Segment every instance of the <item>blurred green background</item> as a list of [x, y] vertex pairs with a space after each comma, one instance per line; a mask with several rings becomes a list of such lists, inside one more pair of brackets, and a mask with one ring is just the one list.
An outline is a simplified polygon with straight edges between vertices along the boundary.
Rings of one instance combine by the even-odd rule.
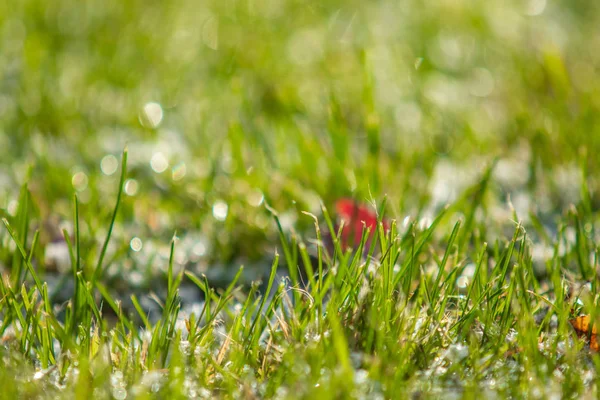
[[129, 150], [129, 171], [125, 198], [110, 249], [114, 267], [136, 272], [142, 281], [147, 268], [168, 256], [168, 242], [176, 229], [180, 238], [176, 262], [197, 264], [200, 269], [219, 264], [259, 263], [274, 251], [278, 238], [264, 202], [278, 210], [285, 230], [311, 231], [313, 221], [298, 211], [320, 212], [320, 198], [329, 207], [340, 197], [388, 199], [388, 215], [394, 218], [427, 218], [456, 198], [497, 158], [492, 190], [483, 219], [508, 220], [507, 195], [522, 219], [532, 212], [546, 217], [548, 224], [572, 202], [578, 201], [583, 180], [596, 192], [600, 138], [599, 110], [600, 6], [592, 1], [515, 0], [353, 1], [250, 0], [246, 1], [63, 1], [19, 0], [0, 3], [0, 207], [7, 216], [15, 215], [20, 184], [29, 183], [33, 221], [43, 231], [39, 257], [49, 269], [64, 256], [64, 248], [48, 247], [59, 241], [61, 228], [72, 229], [74, 191], [80, 200], [85, 256], [92, 260], [106, 231], [117, 192], [120, 154], [126, 144]]

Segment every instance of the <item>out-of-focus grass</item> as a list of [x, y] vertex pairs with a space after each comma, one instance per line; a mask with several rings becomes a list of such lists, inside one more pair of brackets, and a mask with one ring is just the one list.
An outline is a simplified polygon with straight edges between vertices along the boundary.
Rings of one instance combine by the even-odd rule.
[[[124, 331], [144, 318], [126, 318], [109, 299], [122, 294], [132, 307], [145, 309], [127, 294], [164, 288], [162, 323], [169, 327], [176, 319], [175, 285], [166, 279], [170, 265], [196, 274], [236, 270], [239, 263], [263, 266], [267, 274], [275, 248], [283, 249], [265, 202], [278, 211], [284, 237], [311, 243], [313, 220], [300, 211], [321, 215], [321, 201], [328, 206], [341, 197], [387, 199], [386, 215], [422, 233], [449, 203], [453, 204], [431, 234], [431, 245], [420, 258], [410, 257], [408, 238], [388, 246], [411, 261], [411, 275], [384, 275], [407, 297], [419, 279], [424, 281], [407, 312], [417, 319], [421, 308], [438, 294], [428, 275], [447, 249], [455, 221], [463, 221], [450, 258], [456, 269], [477, 263], [487, 241], [486, 278], [465, 287], [449, 289], [455, 272], [448, 271], [445, 296], [429, 315], [439, 323], [453, 321], [445, 339], [417, 350], [394, 346], [389, 359], [378, 359], [393, 334], [409, 335], [405, 325], [381, 332], [367, 321], [353, 321], [388, 296], [389, 286], [371, 287], [374, 298], [362, 305], [336, 296], [349, 293], [348, 281], [334, 284], [332, 304], [345, 307], [340, 322], [329, 311], [325, 326], [298, 305], [295, 331], [283, 335], [293, 348], [308, 331], [334, 337], [304, 354], [307, 365], [329, 369], [339, 360], [345, 375], [351, 366], [343, 348], [353, 339], [346, 322], [359, 324], [357, 352], [371, 358], [372, 379], [425, 390], [428, 372], [450, 342], [464, 340], [473, 348], [470, 380], [475, 384], [504, 347], [478, 347], [463, 318], [475, 299], [458, 297], [486, 293], [489, 308], [482, 315], [470, 314], [473, 322], [500, 324], [490, 337], [503, 339], [507, 328], [521, 328], [530, 344], [539, 336], [530, 319], [512, 319], [510, 313], [539, 306], [521, 292], [527, 287], [539, 298], [558, 302], [558, 347], [563, 346], [569, 310], [562, 304], [563, 286], [593, 281], [596, 265], [599, 129], [600, 6], [588, 1], [443, 1], [315, 2], [259, 0], [218, 2], [62, 1], [21, 0], [0, 4], [0, 209], [43, 282], [58, 279], [75, 293], [67, 297], [76, 313], [46, 309], [50, 321], [73, 330], [66, 335], [56, 325], [39, 332], [39, 344], [18, 330], [40, 315], [29, 296], [44, 297], [44, 288], [34, 291], [29, 278], [23, 293], [20, 284], [27, 268], [7, 230], [0, 234], [0, 264], [8, 280], [2, 311], [13, 320], [21, 348], [5, 352], [16, 363], [17, 354], [34, 352], [36, 361], [65, 375], [70, 363], [49, 357], [47, 331], [65, 348], [89, 351], [96, 357], [95, 338], [77, 336], [77, 326], [101, 325], [91, 305], [104, 297], [104, 311], [112, 307]], [[129, 150], [128, 173], [121, 205], [103, 263], [107, 270], [93, 279], [119, 188], [119, 157], [126, 144]], [[258, 394], [274, 394], [279, 383], [288, 391], [304, 373], [298, 370], [288, 382], [274, 370], [295, 353], [285, 351], [251, 370], [274, 387]], [[226, 327], [253, 351], [273, 354], [258, 341], [258, 329], [266, 336], [266, 320], [246, 324], [238, 319]], [[148, 352], [118, 353], [165, 357], [178, 335], [164, 325], [156, 325]], [[236, 353], [234, 372], [224, 382], [205, 381], [211, 391], [233, 389], [247, 359]], [[122, 367], [129, 388], [153, 362], [146, 360], [130, 371], [113, 359], [101, 365]], [[517, 353], [517, 366], [541, 378], [560, 368], [553, 364], [544, 372], [527, 363], [536, 355]], [[519, 276], [533, 268], [549, 287], [528, 278], [505, 286], [487, 279]], [[441, 318], [445, 305], [457, 303], [463, 315], [457, 320]], [[386, 369], [403, 354], [414, 363], [396, 374]], [[250, 293], [242, 317], [254, 318], [258, 300]], [[225, 352], [204, 376], [224, 375]], [[514, 257], [506, 257], [505, 243], [526, 242]], [[322, 344], [335, 347], [335, 357], [318, 359]], [[168, 244], [175, 229], [180, 240], [173, 254]], [[109, 346], [133, 346], [136, 340], [121, 338]], [[576, 352], [567, 350], [565, 365], [574, 367]], [[517, 309], [505, 298], [520, 289]], [[528, 235], [512, 237], [518, 220]], [[566, 383], [563, 388], [580, 392], [582, 383]], [[350, 276], [358, 282], [367, 270], [352, 270]], [[73, 192], [77, 195], [78, 225], [74, 223]], [[322, 287], [308, 291], [312, 297], [326, 296]], [[22, 306], [28, 311], [23, 321], [16, 315]], [[40, 230], [37, 245], [32, 247], [35, 228]], [[296, 267], [289, 255], [281, 265]], [[509, 275], [510, 259], [520, 265]], [[216, 301], [226, 311], [234, 303]], [[49, 292], [44, 308], [57, 298]], [[105, 325], [95, 332], [113, 335]], [[92, 368], [102, 382], [109, 378]], [[292, 255], [303, 249], [290, 244]], [[576, 379], [577, 370], [562, 377]], [[340, 265], [355, 265], [342, 257]], [[211, 342], [204, 327], [202, 339]], [[332, 380], [332, 394], [340, 386]], [[64, 242], [63, 228], [72, 244]]]
[[[2, 201], [5, 207], [16, 198], [16, 188], [30, 176], [30, 186], [43, 218], [71, 215], [68, 201], [74, 188], [67, 178], [83, 172], [75, 182], [83, 208], [108, 210], [103, 198], [114, 194], [114, 177], [101, 174], [100, 162], [105, 155], [118, 156], [125, 143], [129, 143], [131, 175], [139, 189], [126, 203], [122, 222], [142, 238], [169, 237], [173, 227], [201, 231], [207, 236], [210, 259], [231, 261], [241, 256], [257, 259], [262, 253], [268, 223], [265, 212], [253, 208], [262, 195], [277, 207], [294, 213], [299, 209], [318, 210], [318, 197], [328, 202], [346, 194], [361, 199], [388, 194], [395, 215], [414, 214], [432, 204], [438, 207], [460, 191], [460, 185], [496, 156], [509, 158], [500, 173], [509, 180], [513, 177], [530, 198], [542, 193], [552, 197], [545, 208], [552, 212], [571, 202], [557, 181], [572, 183], [573, 170], [583, 161], [592, 177], [598, 169], [592, 157], [598, 150], [597, 95], [597, 6], [583, 2], [550, 3], [540, 0], [525, 2], [375, 2], [321, 2], [263, 1], [198, 4], [181, 0], [166, 4], [141, 2], [47, 2], [26, 1], [4, 5], [1, 11], [0, 115], [2, 171]], [[212, 206], [222, 201], [228, 205], [226, 222], [213, 223]], [[169, 165], [160, 175], [152, 171], [149, 160], [160, 151]], [[100, 227], [93, 221], [86, 221], [92, 230]]]

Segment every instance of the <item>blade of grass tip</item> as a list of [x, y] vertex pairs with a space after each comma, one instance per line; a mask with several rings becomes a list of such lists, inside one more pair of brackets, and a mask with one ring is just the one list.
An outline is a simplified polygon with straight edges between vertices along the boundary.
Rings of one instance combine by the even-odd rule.
[[126, 146], [122, 154], [122, 158], [121, 173], [118, 190], [116, 203], [113, 211], [110, 225], [103, 245], [100, 254], [93, 276], [92, 281], [94, 282], [102, 276], [103, 272], [103, 264], [104, 258], [106, 254], [109, 242], [111, 237], [117, 214], [120, 204], [126, 175], [127, 171], [127, 160], [128, 150]]
[[[73, 272], [72, 278], [76, 281], [77, 277], [76, 276], [75, 265], [76, 267], [75, 257], [72, 245], [66, 229], [62, 229], [62, 233], [66, 243], [69, 254], [69, 258], [72, 272]], [[55, 286], [50, 296], [51, 304], [55, 303], [58, 296], [62, 291], [69, 278], [67, 274], [61, 276], [59, 282]]]
[[[210, 314], [210, 291], [208, 291], [203, 282], [195, 275], [189, 271], [185, 271], [185, 276], [195, 284], [204, 294], [204, 305], [196, 322], [196, 329], [202, 319], [202, 318], [206, 313], [209, 307], [208, 314]], [[237, 280], [241, 274], [242, 269], [241, 266], [234, 280], [238, 281]]]
[[[185, 274], [195, 285], [203, 291], [205, 291], [204, 284], [197, 276], [190, 271], [186, 271]], [[205, 295], [206, 297], [206, 292]]]
[[35, 249], [37, 245], [39, 238], [39, 230], [34, 231], [34, 235], [31, 246], [28, 258], [27, 257], [27, 262], [31, 263]]
[[258, 289], [257, 285], [252, 284], [250, 288], [249, 292], [247, 293], [245, 301], [243, 302], [241, 310], [237, 314], [231, 330], [230, 331], [231, 335], [235, 338], [240, 337], [244, 337], [248, 336], [243, 334], [246, 330], [248, 310], [252, 307], [250, 305], [255, 294]]
[[79, 204], [77, 195], [75, 193], [74, 198], [74, 208], [75, 230], [75, 238], [76, 260], [76, 270], [79, 271], [81, 270], [80, 243], [80, 235], [79, 212]]
[[344, 226], [344, 221], [340, 225], [338, 233], [335, 230], [334, 225], [327, 209], [321, 200], [321, 208], [324, 219], [325, 219], [326, 225], [332, 240], [334, 249], [334, 253], [330, 255], [328, 259], [331, 267], [332, 267], [337, 255], [343, 254], [340, 242], [341, 233]]
[[81, 271], [77, 275], [78, 282], [81, 287], [81, 290], [83, 290], [83, 296], [86, 300], [91, 309], [93, 314], [96, 319], [98, 324], [101, 325], [103, 321], [101, 317], [100, 309], [98, 309], [92, 294], [91, 283], [87, 283], [84, 278]]
[[177, 238], [176, 236], [176, 232], [175, 232], [171, 241], [169, 260], [168, 269], [168, 277], [167, 275], [168, 283], [168, 296], [170, 296], [172, 292], [173, 286], [173, 268], [174, 254], [175, 242]]
[[75, 263], [73, 264], [74, 284], [74, 293], [72, 301], [72, 310], [71, 329], [73, 333], [75, 333], [79, 319], [79, 295], [80, 297], [79, 281], [77, 275], [81, 268], [80, 252], [79, 211], [79, 204], [77, 195], [75, 193], [74, 198], [74, 209], [75, 231]]
[[488, 243], [484, 242], [483, 247], [480, 253], [477, 263], [475, 271], [471, 280], [471, 284], [468, 291], [467, 296], [463, 304], [462, 315], [464, 315], [468, 306], [469, 301], [473, 293], [475, 286], [479, 284], [479, 277], [487, 249], [487, 244]]
[[319, 287], [318, 285], [319, 290], [322, 290], [323, 280], [323, 274], [322, 251], [322, 239], [320, 230], [319, 223], [317, 216], [307, 211], [303, 211], [302, 213], [312, 218], [314, 222], [315, 230], [317, 238], [317, 255], [318, 269]]
[[218, 313], [224, 307], [231, 297], [232, 293], [235, 288], [238, 281], [242, 275], [243, 271], [243, 266], [241, 266], [231, 282], [223, 293], [218, 299], [218, 303], [216, 309], [215, 307], [215, 312]]
[[115, 313], [124, 326], [131, 330], [133, 327], [130, 321], [123, 316], [120, 308], [112, 298], [106, 288], [103, 284], [99, 282], [95, 282], [95, 286], [111, 308]]
[[151, 331], [151, 326], [148, 319], [141, 306], [135, 294], [132, 294], [130, 297], [134, 307], [142, 320], [143, 323], [147, 331]]
[[570, 211], [574, 221], [576, 237], [575, 238], [575, 250], [576, 258], [581, 274], [583, 280], [589, 280], [589, 276], [588, 272], [592, 270], [589, 264], [589, 259], [590, 249], [589, 251], [586, 235], [583, 226], [582, 218], [579, 211], [574, 206]]
[[317, 260], [318, 264], [319, 282], [319, 288], [322, 292], [323, 288], [323, 273], [324, 275], [323, 266], [323, 241], [321, 231], [318, 224], [318, 218], [315, 222], [316, 226], [316, 234], [318, 243], [317, 250]]
[[506, 251], [504, 261], [500, 270], [501, 272], [501, 279], [499, 284], [502, 285], [506, 282], [506, 278], [508, 274], [514, 249], [518, 240], [518, 238], [522, 230], [522, 226], [521, 223], [518, 223], [515, 232], [507, 250]]
[[445, 206], [436, 217], [431, 224], [425, 231], [421, 236], [416, 246], [413, 244], [416, 239], [416, 235], [413, 235], [411, 246], [414, 246], [414, 253], [410, 258], [408, 256], [399, 272], [394, 276], [393, 287], [396, 287], [400, 281], [405, 275], [408, 269], [412, 267], [411, 263], [414, 263], [414, 257], [417, 257], [421, 252], [423, 248], [430, 238], [432, 237], [433, 233], [443, 218], [446, 214], [450, 206]]
[[206, 325], [210, 325], [211, 324], [213, 319], [213, 315], [211, 311], [211, 305], [213, 290], [210, 286], [207, 279], [206, 275], [203, 275], [203, 284], [205, 296], [205, 304], [207, 305], [206, 310], [206, 318], [205, 316]]
[[[378, 228], [373, 231], [373, 235], [372, 239], [369, 243], [369, 247], [365, 259], [369, 261], [374, 259], [375, 251], [378, 243], [380, 243], [380, 238], [382, 234], [383, 230], [383, 224], [380, 220], [377, 224]], [[361, 255], [365, 253], [365, 249], [360, 249]], [[366, 241], [364, 246], [362, 247], [366, 246]], [[362, 243], [362, 237], [361, 240]]]
[[30, 313], [31, 311], [31, 303], [29, 299], [29, 296], [26, 289], [25, 284], [24, 284], [22, 285], [21, 286], [21, 296], [24, 308], [25, 308], [26, 313]]
[[262, 311], [269, 295], [276, 276], [277, 266], [278, 266], [279, 254], [275, 252], [275, 257], [272, 265], [269, 279], [266, 290], [261, 300], [258, 311], [257, 310], [256, 316], [251, 326], [249, 333], [250, 333], [249, 337], [249, 341], [246, 343], [251, 343], [254, 336], [254, 330], [256, 325], [262, 317]]
[[530, 296], [528, 294], [528, 287], [527, 282], [525, 276], [525, 266], [521, 263], [516, 263], [515, 266], [516, 273], [518, 280], [518, 284], [521, 288], [521, 294], [518, 298], [519, 302], [523, 307], [527, 311], [524, 313], [528, 316], [532, 316], [532, 308]]
[[32, 242], [28, 257], [26, 261], [26, 263], [27, 263], [31, 264], [32, 260], [39, 238], [39, 230], [36, 229], [35, 233], [34, 231], [34, 236]]
[[[451, 291], [452, 291], [453, 282], [454, 280], [454, 276], [459, 274], [459, 271], [461, 274], [464, 269], [465, 266], [464, 261], [459, 262], [448, 274], [445, 279], [441, 282], [440, 289], [443, 288], [447, 289]], [[438, 290], [438, 294], [439, 296], [439, 292]]]
[[[358, 266], [362, 261], [362, 255], [368, 238], [370, 234], [370, 228], [368, 228], [363, 230], [363, 234], [359, 246], [352, 259], [348, 270], [347, 281], [344, 286], [346, 290], [340, 290], [342, 294], [341, 298], [343, 299], [342, 304], [346, 304], [346, 308], [351, 308], [356, 306], [359, 293], [359, 287], [364, 276], [364, 271]], [[323, 288], [315, 299], [320, 308], [322, 303], [322, 299], [326, 292]], [[364, 265], [366, 269], [369, 261], [368, 262], [368, 258]], [[354, 301], [348, 301], [351, 297]]]
[[530, 225], [531, 224], [535, 230], [547, 245], [551, 245], [553, 241], [550, 236], [536, 212], [531, 211], [529, 214]]
[[582, 147], [581, 152], [580, 162], [581, 178], [581, 183], [580, 187], [581, 193], [580, 192], [581, 202], [582, 206], [586, 215], [590, 215], [592, 212], [592, 199], [591, 194], [588, 183], [588, 170], [587, 161], [588, 163], [587, 149]]
[[[352, 366], [348, 349], [348, 343], [343, 329], [342, 324], [337, 315], [336, 310], [329, 307], [327, 315], [332, 331], [332, 338], [335, 351], [339, 362], [346, 377], [351, 377], [353, 376]], [[352, 377], [348, 381], [350, 385], [353, 381]]]
[[[25, 183], [21, 188], [18, 204], [19, 204], [17, 215], [16, 217], [15, 224], [18, 228], [20, 241], [26, 246], [29, 226], [29, 192]], [[20, 284], [24, 261], [26, 260], [15, 257], [13, 261], [12, 275], [14, 288], [18, 288]]]
[[[55, 363], [54, 346], [49, 344], [53, 343], [54, 339], [58, 335], [59, 342], [62, 337], [59, 335], [64, 334], [64, 332], [57, 321], [56, 315], [52, 313], [51, 307], [51, 303], [49, 300], [47, 283], [44, 283], [43, 285], [41, 294], [45, 309], [44, 311], [45, 319], [45, 333], [43, 333], [48, 341], [47, 358], [53, 363]], [[59, 327], [52, 330], [48, 322], [48, 321], [53, 322], [57, 322]], [[62, 343], [66, 342], [62, 339]]]
[[76, 267], [75, 253], [73, 250], [73, 246], [70, 239], [69, 235], [66, 229], [62, 230], [63, 237], [67, 245], [67, 246], [69, 253], [71, 267], [73, 274], [74, 279], [76, 279], [77, 268]]
[[464, 249], [467, 242], [471, 236], [475, 219], [476, 211], [482, 203], [487, 190], [488, 184], [491, 179], [493, 171], [497, 163], [498, 159], [496, 157], [491, 163], [484, 173], [481, 180], [476, 184], [474, 188], [468, 191], [469, 192], [474, 191], [473, 195], [473, 199], [469, 202], [471, 206], [468, 213], [465, 223], [465, 227], [459, 239], [459, 250]]
[[450, 236], [446, 249], [441, 262], [439, 265], [439, 269], [433, 289], [433, 298], [437, 298], [437, 295], [440, 288], [439, 284], [441, 280], [443, 274], [445, 270], [445, 266], [448, 259], [455, 240], [457, 236], [461, 224], [461, 220], [458, 220], [455, 225]]
[[[594, 258], [593, 267], [594, 271], [598, 271], [599, 259], [599, 249], [596, 247], [594, 250]], [[600, 275], [599, 277], [598, 274], [594, 274], [594, 278], [592, 281], [592, 293], [597, 293], [598, 287], [599, 287], [598, 283], [600, 279]]]
[[[165, 343], [172, 337], [177, 316], [179, 312], [180, 303], [178, 297], [178, 287], [184, 273], [183, 269], [174, 280], [173, 273], [174, 247], [176, 239], [176, 236], [174, 236], [171, 243], [171, 248], [169, 260], [168, 275], [168, 288], [167, 297], [163, 309], [162, 322], [162, 329], [160, 335], [160, 340], [161, 344], [159, 347], [164, 348]], [[163, 351], [163, 362], [165, 361], [164, 356], [167, 354], [168, 350]]]
[[34, 268], [29, 260], [29, 258], [23, 246], [16, 233], [12, 228], [10, 224], [6, 218], [1, 219], [18, 249], [24, 261], [29, 272], [34, 280], [36, 286], [38, 290], [42, 293], [42, 284]]
[[378, 210], [377, 206], [376, 201], [370, 193], [369, 194], [371, 198], [371, 201], [374, 207], [377, 218], [375, 230], [379, 232], [379, 242], [381, 246], [381, 251], [384, 252], [384, 247], [387, 248], [388, 246], [387, 240], [386, 233], [384, 229], [383, 222], [387, 204], [387, 196], [384, 197]]
[[404, 288], [403, 288], [405, 296], [405, 308], [410, 298], [410, 288], [412, 283], [413, 273], [415, 262], [416, 255], [415, 248], [415, 240], [413, 240], [411, 248], [410, 262], [408, 264], [407, 274], [405, 274], [404, 283]]
[[511, 273], [510, 282], [506, 296], [504, 299], [504, 306], [503, 313], [499, 322], [502, 332], [500, 337], [505, 337], [508, 333], [511, 326], [510, 321], [515, 319], [515, 317], [510, 318], [511, 314], [514, 314], [511, 305], [513, 296], [516, 289], [517, 284], [516, 273], [516, 268], [513, 268]]
[[265, 208], [270, 212], [276, 223], [280, 238], [280, 240], [284, 254], [285, 259], [288, 266], [288, 271], [293, 285], [295, 286], [299, 284], [298, 277], [297, 264], [294, 260], [291, 253], [289, 244], [286, 237], [280, 222], [278, 214], [276, 210], [271, 207], [265, 202]]
[[13, 312], [19, 322], [24, 329], [24, 331], [27, 324], [25, 318], [22, 313], [22, 306], [23, 306], [22, 302], [17, 301], [15, 297], [17, 296], [10, 296], [12, 297], [8, 301], [13, 310]]
[[148, 347], [146, 358], [146, 368], [152, 368], [158, 358], [158, 352], [159, 340], [160, 332], [162, 332], [162, 326], [163, 320], [158, 320], [154, 326]]
[[304, 265], [309, 283], [312, 290], [318, 290], [314, 276], [313, 266], [307, 251], [306, 245], [301, 241], [298, 245], [299, 253]]

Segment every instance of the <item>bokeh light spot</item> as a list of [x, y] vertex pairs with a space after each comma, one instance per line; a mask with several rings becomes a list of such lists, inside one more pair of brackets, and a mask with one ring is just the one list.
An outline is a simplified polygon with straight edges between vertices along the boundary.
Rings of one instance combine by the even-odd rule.
[[153, 171], [157, 173], [161, 173], [163, 172], [168, 168], [169, 164], [168, 160], [162, 152], [158, 152], [154, 153], [151, 159], [150, 164]]
[[491, 73], [487, 69], [483, 68], [476, 68], [473, 72], [470, 82], [469, 87], [469, 92], [473, 95], [479, 97], [484, 97], [489, 96], [492, 92], [494, 88], [495, 84], [494, 78]]
[[212, 210], [214, 218], [220, 221], [224, 221], [227, 217], [228, 213], [228, 204], [221, 200], [219, 200], [214, 203]]
[[150, 102], [145, 104], [139, 118], [140, 122], [144, 127], [151, 128], [155, 128], [159, 126], [163, 119], [163, 111], [162, 107], [159, 103], [155, 102]]
[[257, 189], [253, 189], [255, 190], [250, 191], [247, 196], [247, 200], [248, 204], [254, 207], [258, 207], [259, 206], [263, 203], [264, 197], [263, 193], [259, 190]]
[[88, 178], [87, 176], [84, 172], [80, 171], [76, 173], [75, 173], [72, 178], [72, 184], [75, 189], [80, 192], [85, 190], [87, 188], [88, 184]]
[[529, 16], [537, 16], [543, 13], [545, 9], [547, 4], [547, 0], [530, 0], [526, 3], [525, 8], [525, 14]]
[[180, 162], [172, 168], [172, 177], [173, 181], [178, 181], [184, 178], [187, 172], [186, 165], [184, 162]]
[[115, 173], [118, 167], [118, 161], [117, 159], [114, 155], [110, 154], [102, 158], [101, 163], [101, 169], [104, 174], [108, 176], [109, 176]]
[[192, 251], [196, 256], [201, 257], [205, 255], [206, 253], [206, 245], [201, 241], [199, 241], [193, 246]]
[[129, 179], [125, 182], [125, 186], [124, 188], [125, 192], [128, 196], [132, 196], [136, 195], [139, 189], [139, 185], [136, 179]]
[[138, 252], [142, 249], [143, 245], [143, 244], [142, 240], [138, 237], [133, 237], [130, 242], [130, 246], [133, 251]]

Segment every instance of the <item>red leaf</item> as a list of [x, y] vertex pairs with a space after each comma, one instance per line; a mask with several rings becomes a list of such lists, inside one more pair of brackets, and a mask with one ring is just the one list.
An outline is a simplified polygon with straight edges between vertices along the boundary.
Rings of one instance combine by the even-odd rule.
[[[371, 228], [367, 243], [371, 241], [377, 228], [377, 217], [376, 213], [366, 206], [359, 204], [353, 200], [349, 199], [341, 199], [336, 202], [336, 211], [340, 219], [344, 221], [344, 226], [341, 233], [342, 246], [346, 247], [350, 246], [354, 247], [358, 247], [361, 241], [363, 229]], [[384, 230], [389, 228], [389, 223], [383, 219]]]

